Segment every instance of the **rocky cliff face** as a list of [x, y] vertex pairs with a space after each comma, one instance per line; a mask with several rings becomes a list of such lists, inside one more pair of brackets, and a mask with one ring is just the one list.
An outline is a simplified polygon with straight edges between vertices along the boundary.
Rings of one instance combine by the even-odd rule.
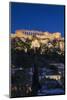
[[47, 48], [51, 51], [55, 51], [53, 50], [57, 51], [58, 54], [63, 54], [64, 56], [64, 37], [61, 36], [61, 33], [57, 32], [53, 33], [45, 32], [34, 31], [24, 30], [18, 30], [14, 33], [16, 34], [12, 34], [10, 35], [11, 39], [12, 45], [18, 49], [23, 50], [20, 48], [24, 48], [26, 52], [29, 48], [30, 49], [41, 48], [42, 49], [41, 52], [41, 54], [43, 50], [45, 52]]

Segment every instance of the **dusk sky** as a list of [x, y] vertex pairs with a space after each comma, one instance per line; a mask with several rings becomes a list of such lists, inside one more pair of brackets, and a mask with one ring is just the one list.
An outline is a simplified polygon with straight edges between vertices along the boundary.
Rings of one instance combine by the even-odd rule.
[[64, 36], [64, 8], [63, 4], [62, 6], [53, 5], [39, 4], [33, 4], [27, 3], [29, 4], [25, 3], [15, 3], [14, 2], [10, 3], [11, 5], [11, 15], [10, 13], [11, 19], [11, 33], [15, 33], [16, 30], [21, 29], [37, 30], [42, 31], [47, 31], [52, 33], [55, 32], [61, 32], [62, 36]]

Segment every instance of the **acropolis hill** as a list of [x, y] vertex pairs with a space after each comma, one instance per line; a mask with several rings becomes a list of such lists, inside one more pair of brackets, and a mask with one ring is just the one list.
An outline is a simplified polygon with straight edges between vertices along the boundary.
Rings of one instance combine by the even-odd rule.
[[[24, 41], [24, 38], [26, 40], [27, 39], [31, 41], [32, 43], [31, 48], [38, 47], [39, 49], [41, 43], [42, 44], [48, 44], [49, 40], [50, 42], [51, 43], [51, 41], [56, 40], [58, 41], [60, 49], [63, 51], [64, 51], [64, 37], [61, 36], [61, 33], [57, 32], [53, 33], [47, 32], [38, 31], [32, 30], [16, 30], [15, 34], [11, 34], [11, 39], [16, 38], [18, 38], [22, 41]], [[49, 48], [50, 47], [52, 47], [52, 44], [50, 44]]]

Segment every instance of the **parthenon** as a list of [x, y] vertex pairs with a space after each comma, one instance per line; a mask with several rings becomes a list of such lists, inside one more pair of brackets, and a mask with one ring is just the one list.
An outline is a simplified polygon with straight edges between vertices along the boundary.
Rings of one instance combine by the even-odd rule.
[[45, 32], [33, 30], [16, 30], [15, 34], [11, 34], [12, 37], [21, 37], [19, 38], [23, 37], [26, 38], [30, 38], [31, 40], [32, 36], [35, 36], [40, 39], [47, 39], [45, 38], [54, 39], [55, 38], [60, 39], [61, 37], [61, 33], [57, 32], [53, 33]]

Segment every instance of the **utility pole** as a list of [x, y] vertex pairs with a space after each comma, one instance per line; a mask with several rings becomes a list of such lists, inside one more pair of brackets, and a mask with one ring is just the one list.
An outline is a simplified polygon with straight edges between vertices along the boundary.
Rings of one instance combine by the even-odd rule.
[[38, 63], [37, 60], [37, 54], [36, 49], [38, 48], [35, 48], [35, 52], [33, 56], [34, 64], [34, 70], [32, 80], [32, 94], [33, 96], [37, 96], [37, 93], [40, 87], [39, 79], [38, 74], [38, 67], [39, 67], [37, 63]]

